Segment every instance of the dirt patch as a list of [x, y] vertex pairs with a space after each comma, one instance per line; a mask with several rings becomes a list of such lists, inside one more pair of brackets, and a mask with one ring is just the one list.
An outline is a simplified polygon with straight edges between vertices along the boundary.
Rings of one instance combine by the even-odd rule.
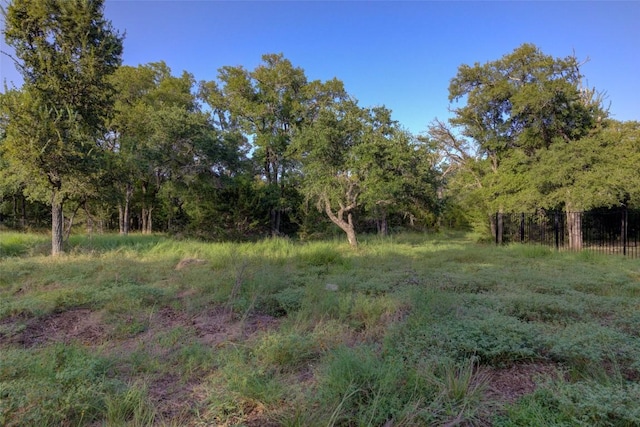
[[277, 328], [280, 324], [280, 320], [271, 316], [262, 314], [255, 314], [251, 315], [246, 318], [240, 318], [236, 315], [223, 307], [219, 307], [199, 314], [192, 319], [192, 324], [198, 338], [203, 344], [218, 347], [223, 345], [227, 342], [232, 342], [246, 339], [257, 333]]
[[557, 378], [562, 375], [558, 366], [552, 363], [534, 362], [516, 364], [506, 368], [483, 368], [483, 372], [488, 378], [487, 397], [496, 401], [507, 404], [513, 403], [521, 397], [532, 393], [546, 380], [550, 378]]
[[84, 345], [100, 345], [108, 338], [107, 329], [101, 319], [101, 315], [88, 309], [79, 308], [53, 314], [40, 318], [26, 319], [19, 317], [9, 319], [3, 323], [3, 328], [10, 332], [0, 335], [0, 344], [16, 344], [26, 348], [58, 342], [65, 343], [78, 342]]
[[188, 258], [184, 258], [186, 259], [182, 259], [175, 267], [175, 270], [179, 270], [191, 265], [195, 265], [207, 263], [205, 259]]
[[[156, 358], [163, 359], [170, 356], [185, 340], [191, 339], [209, 347], [222, 347], [228, 343], [246, 340], [261, 332], [276, 328], [281, 324], [279, 319], [263, 314], [251, 314], [244, 319], [223, 307], [215, 307], [194, 315], [166, 306], [149, 316], [147, 329], [137, 335], [121, 339], [114, 339], [114, 326], [105, 320], [101, 312], [97, 312], [84, 308], [78, 308], [51, 314], [43, 317], [33, 318], [23, 315], [14, 316], [0, 321], [0, 349], [4, 344], [29, 348], [55, 343], [77, 343], [90, 347], [102, 346], [100, 352], [125, 355], [141, 349]], [[146, 375], [149, 396], [162, 420], [179, 420], [185, 417], [189, 418], [192, 409], [207, 398], [199, 391], [202, 379], [196, 373], [191, 379], [169, 372], [162, 375]], [[132, 367], [123, 366], [120, 374], [125, 381], [135, 382], [139, 375]], [[171, 331], [182, 327], [183, 333], [174, 344], [165, 342], [158, 344], [163, 336], [171, 337]]]
[[148, 397], [153, 403], [159, 417], [163, 420], [172, 420], [176, 421], [189, 416], [189, 412], [199, 403], [205, 399], [201, 396], [197, 396], [197, 389], [199, 382], [195, 380], [191, 381], [185, 383], [178, 375], [170, 374], [151, 381], [148, 390]]

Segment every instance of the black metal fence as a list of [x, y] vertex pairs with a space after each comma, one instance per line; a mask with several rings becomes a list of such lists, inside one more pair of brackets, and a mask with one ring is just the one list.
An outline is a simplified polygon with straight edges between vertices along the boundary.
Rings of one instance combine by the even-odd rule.
[[640, 257], [640, 210], [634, 210], [623, 208], [615, 209], [598, 209], [572, 214], [578, 216], [578, 224], [580, 225], [579, 242], [569, 245], [569, 228], [567, 222], [567, 213], [559, 211], [540, 211], [536, 213], [496, 214], [493, 230], [496, 243], [526, 243], [547, 245], [560, 249], [575, 249], [588, 250], [610, 254], [620, 254], [636, 258]]

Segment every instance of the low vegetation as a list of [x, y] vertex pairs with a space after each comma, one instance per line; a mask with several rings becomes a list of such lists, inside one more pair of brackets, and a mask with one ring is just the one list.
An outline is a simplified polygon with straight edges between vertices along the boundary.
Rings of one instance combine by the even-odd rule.
[[478, 245], [462, 235], [408, 235], [363, 239], [357, 251], [341, 241], [302, 243], [281, 238], [251, 243], [207, 243], [156, 236], [71, 236], [68, 253], [60, 257], [48, 257], [48, 236], [3, 232], [0, 236], [0, 425], [78, 426], [183, 426], [187, 425], [258, 426], [418, 426], [446, 425], [503, 426], [574, 425], [630, 426], [640, 424], [640, 332], [640, 260], [586, 253], [558, 252], [543, 247]]

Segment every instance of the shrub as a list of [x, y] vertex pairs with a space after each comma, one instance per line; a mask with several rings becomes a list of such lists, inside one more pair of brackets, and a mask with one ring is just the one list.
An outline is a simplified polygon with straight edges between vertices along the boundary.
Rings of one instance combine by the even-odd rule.
[[514, 404], [507, 407], [505, 415], [497, 417], [495, 425], [501, 427], [552, 425], [557, 426], [611, 426], [628, 427], [640, 425], [640, 408], [637, 404], [640, 400], [640, 385], [636, 383], [629, 383], [621, 382], [604, 384], [593, 381], [587, 381], [570, 384], [564, 383], [556, 383], [540, 389], [531, 395], [524, 397]]
[[542, 330], [538, 325], [524, 322], [514, 317], [505, 315], [483, 306], [472, 300], [465, 300], [461, 297], [439, 292], [431, 292], [417, 297], [411, 314], [403, 325], [395, 329], [386, 342], [387, 347], [395, 347], [401, 349], [405, 357], [416, 362], [432, 355], [436, 357], [447, 357], [459, 362], [477, 357], [480, 362], [495, 365], [509, 364], [518, 360], [541, 357], [542, 342], [540, 338]]

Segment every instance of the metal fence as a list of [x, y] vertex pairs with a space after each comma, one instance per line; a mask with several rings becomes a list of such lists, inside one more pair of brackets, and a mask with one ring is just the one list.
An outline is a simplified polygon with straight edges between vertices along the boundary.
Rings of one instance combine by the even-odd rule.
[[512, 243], [516, 242], [547, 245], [560, 249], [577, 249], [588, 250], [610, 254], [619, 254], [636, 258], [640, 258], [640, 210], [634, 210], [623, 208], [615, 209], [596, 209], [589, 211], [574, 213], [578, 215], [581, 233], [578, 247], [569, 248], [569, 235], [567, 221], [567, 213], [559, 211], [540, 211], [536, 213], [496, 214], [493, 230], [496, 243]]

